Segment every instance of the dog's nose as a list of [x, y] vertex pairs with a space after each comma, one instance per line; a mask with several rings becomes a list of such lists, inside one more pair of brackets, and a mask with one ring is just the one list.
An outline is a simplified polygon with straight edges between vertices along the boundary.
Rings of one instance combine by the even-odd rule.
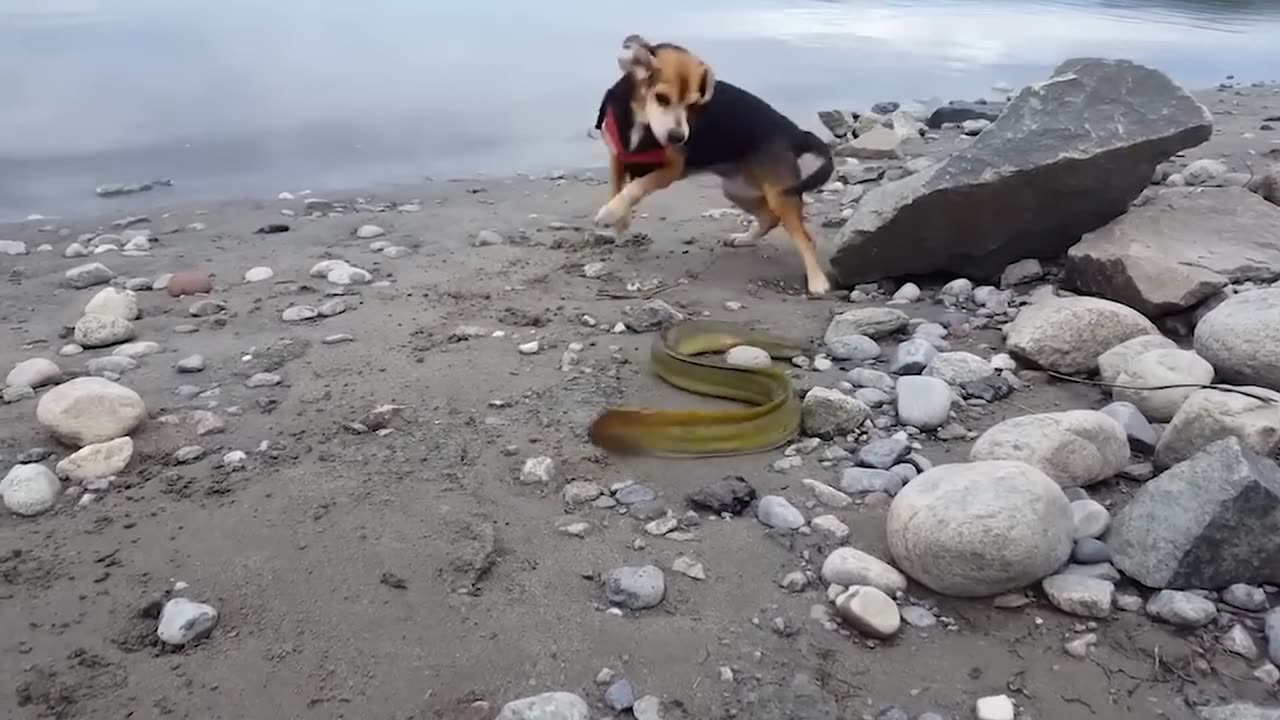
[[686, 133], [677, 129], [667, 132], [667, 138], [668, 144], [677, 145], [684, 143], [687, 138]]

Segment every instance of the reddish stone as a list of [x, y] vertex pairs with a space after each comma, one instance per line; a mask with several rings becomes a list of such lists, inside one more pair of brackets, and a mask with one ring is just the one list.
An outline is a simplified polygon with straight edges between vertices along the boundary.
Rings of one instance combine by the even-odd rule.
[[206, 294], [212, 291], [212, 283], [208, 274], [196, 271], [185, 271], [172, 274], [167, 287], [168, 294], [173, 297], [180, 297], [185, 295]]

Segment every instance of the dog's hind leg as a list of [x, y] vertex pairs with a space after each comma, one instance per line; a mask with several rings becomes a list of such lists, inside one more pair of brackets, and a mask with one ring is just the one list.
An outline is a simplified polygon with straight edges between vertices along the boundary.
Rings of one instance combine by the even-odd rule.
[[756, 187], [738, 178], [725, 178], [722, 185], [725, 197], [733, 204], [753, 217], [753, 226], [745, 232], [731, 234], [723, 240], [723, 244], [734, 247], [745, 247], [755, 245], [780, 223], [780, 218], [770, 207], [765, 195]]
[[801, 257], [806, 275], [808, 293], [812, 296], [822, 296], [830, 293], [831, 285], [816, 256], [815, 244], [805, 224], [803, 216], [804, 205], [802, 197], [786, 193], [784, 187], [765, 185], [764, 190], [766, 199], [770, 208], [780, 219], [782, 225], [793, 241]]

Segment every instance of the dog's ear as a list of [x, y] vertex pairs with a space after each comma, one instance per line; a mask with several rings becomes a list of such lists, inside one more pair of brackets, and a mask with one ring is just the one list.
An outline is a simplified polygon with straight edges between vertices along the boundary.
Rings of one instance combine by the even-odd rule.
[[634, 34], [625, 38], [622, 49], [618, 57], [618, 64], [622, 72], [632, 75], [641, 80], [646, 79], [652, 72], [655, 61], [652, 49], [649, 43], [640, 36]]
[[711, 98], [715, 88], [716, 79], [713, 71], [710, 66], [704, 65], [704, 70], [701, 82], [699, 87], [700, 97], [700, 103], [706, 104]]

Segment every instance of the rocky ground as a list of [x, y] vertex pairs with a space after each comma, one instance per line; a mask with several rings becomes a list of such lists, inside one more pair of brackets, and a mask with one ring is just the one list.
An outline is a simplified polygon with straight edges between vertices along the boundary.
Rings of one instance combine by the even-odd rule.
[[[607, 186], [587, 175], [444, 183], [363, 198], [319, 199], [303, 192], [215, 207], [167, 207], [137, 218], [41, 219], [0, 229], [6, 382], [0, 442], [8, 512], [0, 513], [0, 674], [9, 684], [6, 718], [460, 718], [530, 718], [1002, 718], [1194, 718], [1276, 717], [1230, 703], [1276, 704], [1280, 615], [1268, 643], [1262, 629], [1277, 588], [1235, 577], [1211, 587], [1186, 584], [1202, 564], [1145, 568], [1144, 581], [1205, 591], [1155, 593], [1104, 562], [1111, 553], [1139, 573], [1144, 516], [1167, 517], [1154, 490], [1134, 511], [1152, 474], [1190, 456], [1191, 468], [1243, 478], [1263, 538], [1279, 526], [1271, 501], [1280, 486], [1252, 453], [1280, 440], [1280, 411], [1253, 397], [1210, 398], [1198, 417], [1229, 417], [1209, 432], [1176, 419], [1191, 394], [1135, 393], [1107, 411], [1128, 424], [1044, 414], [1107, 407], [1111, 392], [1026, 369], [1032, 360], [1085, 376], [1112, 345], [1157, 330], [1135, 310], [1057, 305], [1057, 264], [1016, 263], [1000, 288], [945, 277], [861, 287], [834, 299], [805, 299], [800, 261], [781, 232], [755, 249], [720, 245], [743, 224], [706, 179], [653, 196], [626, 237], [588, 228]], [[773, 453], [709, 460], [622, 459], [587, 444], [586, 426], [607, 405], [719, 405], [664, 386], [645, 369], [652, 330], [675, 314], [733, 320], [815, 342], [792, 370], [812, 437]], [[1232, 171], [1263, 170], [1280, 150], [1280, 95], [1271, 87], [1227, 87], [1200, 96], [1215, 115], [1214, 139], [1174, 159], [1159, 179], [1199, 158], [1223, 159]], [[872, 138], [810, 207], [815, 233], [831, 237], [867, 187], [908, 173], [973, 141], [954, 127], [907, 140], [893, 158]], [[1156, 364], [1153, 377], [1215, 378], [1189, 353]], [[1239, 570], [1280, 579], [1265, 539], [1251, 546], [1264, 567]], [[951, 548], [988, 546], [991, 562], [971, 568]], [[1114, 354], [1112, 380], [1131, 368]], [[1045, 335], [1080, 341], [1063, 349]]]

